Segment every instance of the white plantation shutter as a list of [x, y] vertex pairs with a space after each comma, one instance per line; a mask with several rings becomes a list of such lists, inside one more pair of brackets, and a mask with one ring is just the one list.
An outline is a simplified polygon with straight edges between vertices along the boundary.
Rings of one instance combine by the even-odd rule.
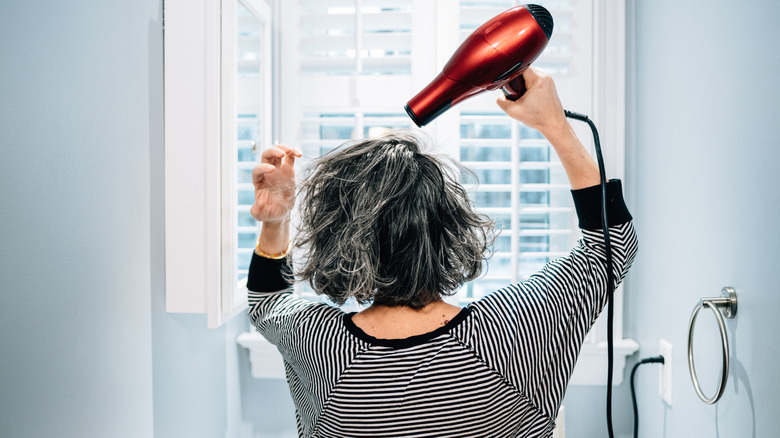
[[[280, 140], [301, 146], [305, 154], [301, 165], [350, 139], [370, 137], [373, 128], [414, 128], [402, 106], [438, 73], [460, 43], [477, 27], [500, 12], [524, 2], [507, 0], [299, 0], [281, 2], [281, 68]], [[476, 173], [478, 184], [468, 174], [462, 179], [478, 209], [495, 218], [501, 230], [484, 276], [463, 287], [454, 300], [463, 305], [510, 283], [525, 279], [550, 260], [567, 254], [579, 236], [568, 180], [550, 144], [537, 132], [509, 119], [494, 103], [498, 92], [478, 95], [447, 111], [425, 128], [437, 146]], [[600, 128], [609, 178], [622, 178], [622, 103], [621, 28], [610, 23], [622, 23], [622, 1], [606, 3], [602, 0], [543, 0], [532, 2], [545, 6], [555, 19], [551, 42], [534, 65], [554, 76], [564, 107], [590, 115]], [[605, 339], [604, 323], [598, 321], [587, 341], [595, 348]], [[619, 294], [616, 300], [616, 338], [622, 338], [622, 300]], [[586, 147], [592, 145], [589, 128], [576, 122], [572, 123]], [[603, 383], [603, 373], [582, 380], [575, 375], [574, 383]], [[310, 294], [307, 286], [301, 286], [301, 293]], [[619, 89], [613, 94], [606, 86]]]
[[300, 4], [300, 37], [301, 71], [306, 74], [340, 75], [363, 74], [410, 74], [411, 35], [411, 0], [384, 1], [374, 0], [342, 0], [338, 1], [316, 0], [303, 0]]
[[477, 175], [479, 184], [471, 193], [478, 210], [495, 217], [501, 232], [494, 247], [495, 253], [488, 263], [487, 273], [484, 277], [467, 285], [461, 295], [461, 301], [471, 301], [504, 285], [527, 278], [550, 260], [567, 254], [576, 236], [573, 207], [567, 178], [550, 145], [536, 132], [511, 121], [503, 114], [492, 114], [488, 111], [466, 112], [465, 107], [460, 114], [460, 161]]
[[412, 0], [301, 0], [282, 3], [283, 39], [289, 29], [299, 29], [298, 33], [282, 41], [282, 112], [281, 140], [302, 145], [305, 159], [318, 156], [349, 139], [367, 137], [372, 128], [389, 127], [408, 128], [412, 126], [403, 109], [402, 90], [410, 89]]
[[[495, 104], [496, 94], [466, 100], [456, 109], [459, 113], [459, 157], [461, 162], [477, 174], [479, 184], [471, 194], [479, 210], [496, 218], [501, 230], [484, 277], [464, 287], [460, 297], [462, 303], [474, 300], [506, 284], [527, 278], [552, 259], [566, 255], [579, 236], [567, 178], [557, 157], [547, 141], [537, 132], [509, 119]], [[576, 73], [582, 68], [574, 68], [576, 50], [586, 49], [580, 58], [590, 58], [590, 27], [572, 28], [572, 19], [577, 1], [564, 1], [536, 2], [548, 8], [554, 18], [554, 30], [548, 46], [534, 65], [554, 76], [561, 92], [561, 99], [568, 105], [578, 97], [568, 95], [566, 82], [580, 88], [588, 88], [591, 76]], [[460, 0], [459, 37], [461, 42], [485, 21], [505, 10], [522, 3], [515, 1], [488, 1]], [[577, 33], [578, 49], [573, 48], [573, 33]]]

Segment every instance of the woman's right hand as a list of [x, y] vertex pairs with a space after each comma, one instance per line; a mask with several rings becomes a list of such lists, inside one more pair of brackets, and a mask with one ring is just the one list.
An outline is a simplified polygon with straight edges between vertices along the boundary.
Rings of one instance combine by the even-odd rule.
[[298, 149], [289, 147], [285, 145], [276, 145], [262, 152], [260, 164], [253, 169], [252, 179], [255, 190], [255, 201], [250, 210], [251, 215], [258, 221], [266, 223], [281, 223], [287, 219], [294, 204], [295, 194], [295, 173], [293, 168], [296, 157], [301, 157], [302, 153]]
[[523, 74], [524, 79], [527, 90], [517, 101], [508, 100], [502, 94], [497, 100], [498, 106], [511, 117], [531, 128], [536, 129], [548, 138], [555, 137], [568, 129], [568, 123], [553, 80], [550, 76], [530, 66]]

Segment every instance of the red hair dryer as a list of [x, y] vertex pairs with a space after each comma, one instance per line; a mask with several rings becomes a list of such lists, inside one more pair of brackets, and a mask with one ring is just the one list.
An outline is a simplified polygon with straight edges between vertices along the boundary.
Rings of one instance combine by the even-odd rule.
[[510, 9], [496, 16], [479, 27], [462, 43], [445, 66], [443, 70], [433, 81], [409, 101], [405, 107], [406, 112], [420, 128], [425, 125], [454, 105], [470, 97], [483, 92], [501, 88], [508, 99], [517, 100], [525, 91], [525, 85], [521, 74], [542, 52], [547, 45], [553, 29], [552, 17], [545, 7], [534, 5], [522, 5]]

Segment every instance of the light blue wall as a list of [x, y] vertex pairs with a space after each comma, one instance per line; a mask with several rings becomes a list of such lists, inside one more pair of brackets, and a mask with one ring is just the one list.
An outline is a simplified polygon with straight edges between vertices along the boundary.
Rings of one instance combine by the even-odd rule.
[[[622, 385], [615, 388], [613, 419], [617, 436], [632, 436], [633, 418], [628, 380], [630, 369], [639, 358], [658, 355], [659, 338], [673, 343], [673, 404], [667, 408], [658, 397], [658, 365], [643, 365], [636, 374], [641, 437], [767, 437], [780, 435], [780, 378], [776, 371], [780, 350], [775, 339], [780, 330], [780, 267], [780, 143], [776, 129], [780, 108], [780, 27], [780, 3], [771, 1], [736, 2], [716, 1], [660, 1], [628, 0], [628, 39], [627, 166], [626, 173], [627, 201], [635, 218], [640, 240], [640, 253], [626, 281], [625, 335], [640, 341], [641, 349], [628, 364]], [[687, 368], [687, 328], [692, 309], [702, 296], [718, 296], [723, 285], [737, 287], [740, 301], [737, 319], [727, 321], [731, 350], [731, 371], [725, 395], [716, 406], [705, 405], [696, 397]], [[603, 387], [570, 387], [565, 397], [568, 438], [606, 436]], [[695, 335], [697, 370], [707, 395], [713, 395], [720, 372], [720, 341], [714, 317], [705, 311], [698, 319]]]
[[156, 133], [151, 131], [150, 82], [160, 78], [150, 76], [150, 26], [160, 27], [157, 2], [78, 2], [6, 2], [0, 15], [0, 125], [2, 204], [0, 215], [3, 235], [0, 253], [0, 395], [0, 437], [152, 436], [152, 361], [150, 295], [150, 146]]
[[[780, 378], [775, 370], [780, 362], [780, 348], [775, 340], [780, 328], [779, 260], [780, 232], [780, 142], [777, 128], [780, 109], [780, 26], [780, 3], [772, 1], [737, 2], [717, 1], [631, 1], [630, 90], [627, 184], [631, 191], [629, 198], [640, 237], [640, 252], [630, 276], [630, 290], [626, 304], [627, 334], [641, 342], [641, 357], [657, 354], [660, 337], [673, 343], [673, 405], [665, 408], [657, 395], [657, 369], [641, 369], [638, 386], [641, 413], [640, 434], [649, 437], [767, 437], [780, 435]], [[732, 350], [729, 383], [722, 400], [715, 406], [705, 405], [696, 396], [687, 371], [687, 326], [692, 311], [700, 296], [719, 296], [722, 286], [734, 286], [740, 295], [737, 319], [726, 321]], [[705, 311], [697, 323], [695, 356], [706, 394], [713, 395], [719, 371], [719, 339], [713, 315]], [[617, 405], [620, 415], [631, 415], [630, 405]]]
[[163, 119], [162, 0], [114, 2], [84, 0], [77, 2], [6, 2], [0, 15], [0, 177], [0, 223], [2, 235], [0, 254], [0, 437], [203, 437], [240, 436], [241, 418], [227, 413], [230, 406], [241, 411], [235, 335], [245, 327], [240, 319], [219, 330], [208, 330], [203, 315], [171, 315], [164, 312]]

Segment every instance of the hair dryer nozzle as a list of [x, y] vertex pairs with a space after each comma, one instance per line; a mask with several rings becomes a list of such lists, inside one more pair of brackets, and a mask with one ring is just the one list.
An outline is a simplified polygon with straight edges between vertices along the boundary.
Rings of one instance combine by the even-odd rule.
[[553, 25], [552, 16], [544, 7], [536, 5], [525, 5], [515, 7], [501, 13], [479, 27], [461, 44], [439, 75], [427, 86], [409, 101], [405, 107], [408, 114], [417, 125], [422, 127], [454, 105], [474, 95], [487, 91], [502, 88], [509, 98], [518, 99], [524, 91], [521, 74], [541, 53], [546, 46], [552, 33]]
[[483, 89], [452, 80], [441, 72], [433, 81], [407, 103], [405, 110], [412, 120], [420, 127], [424, 126], [447, 110], [456, 103], [470, 96], [484, 91]]

